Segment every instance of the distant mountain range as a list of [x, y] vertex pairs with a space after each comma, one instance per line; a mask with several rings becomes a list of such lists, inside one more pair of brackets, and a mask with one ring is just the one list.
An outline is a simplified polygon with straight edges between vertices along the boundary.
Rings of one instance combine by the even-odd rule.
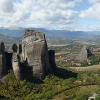
[[30, 31], [30, 29], [33, 30], [38, 30], [44, 32], [46, 36], [46, 38], [92, 38], [90, 37], [100, 35], [100, 31], [94, 31], [92, 32], [88, 31], [90, 32], [80, 31], [75, 31], [61, 30], [47, 30], [43, 28], [26, 28], [14, 29], [16, 30], [12, 29], [14, 30], [4, 28], [0, 28], [0, 34], [12, 37], [17, 38], [19, 38], [23, 36], [25, 32], [25, 30], [29, 29]]
[[20, 38], [16, 38], [4, 35], [0, 34], [0, 42], [4, 42], [6, 44], [19, 43], [20, 43]]
[[[100, 32], [98, 31], [93, 32], [77, 31], [60, 30], [47, 30], [43, 28], [27, 28], [30, 30], [38, 30], [43, 32], [44, 34], [45, 32], [46, 39], [49, 46], [53, 45], [57, 45], [62, 44], [60, 45], [64, 44], [62, 45], [66, 44], [64, 45], [68, 44], [81, 43], [85, 42], [88, 43], [92, 44], [90, 43], [96, 44], [94, 43], [99, 44], [100, 42]], [[11, 29], [0, 28], [0, 42], [4, 42], [6, 46], [6, 50], [8, 50], [9, 46], [14, 43], [21, 43], [22, 38], [25, 33], [25, 31], [28, 29], [24, 28], [16, 29], [11, 30]]]

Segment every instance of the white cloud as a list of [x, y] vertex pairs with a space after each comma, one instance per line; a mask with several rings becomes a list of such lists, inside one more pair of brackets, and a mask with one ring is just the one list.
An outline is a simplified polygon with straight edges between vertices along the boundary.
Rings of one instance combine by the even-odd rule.
[[40, 10], [39, 12], [35, 12], [31, 13], [30, 19], [31, 21], [35, 21], [40, 22], [41, 21], [46, 23], [57, 24], [63, 24], [72, 23], [76, 21], [76, 17], [72, 14], [76, 13], [77, 13], [77, 12], [70, 10], [62, 11], [64, 10], [58, 9], [54, 12], [55, 11], [49, 10], [45, 11], [44, 9]]
[[83, 30], [84, 31], [100, 31], [100, 26], [92, 25], [84, 25]]
[[87, 0], [91, 3], [100, 3], [100, 0]]
[[0, 0], [0, 10], [1, 12], [10, 13], [14, 11], [14, 8], [12, 0]]
[[[78, 5], [81, 0], [17, 0], [0, 0], [0, 22], [3, 24], [0, 24], [0, 27], [10, 27], [14, 26], [23, 27], [50, 27], [50, 25], [52, 26], [69, 24], [77, 22], [77, 18], [76, 15], [78, 12], [70, 9]], [[18, 2], [19, 1], [21, 2]]]
[[67, 30], [74, 31], [78, 31], [79, 29], [78, 30], [76, 26], [68, 25], [62, 25], [57, 27], [54, 29], [61, 30]]
[[78, 15], [82, 18], [86, 18], [91, 19], [100, 20], [100, 3], [96, 3], [98, 4], [95, 4], [88, 9], [84, 11], [80, 11], [82, 12]]

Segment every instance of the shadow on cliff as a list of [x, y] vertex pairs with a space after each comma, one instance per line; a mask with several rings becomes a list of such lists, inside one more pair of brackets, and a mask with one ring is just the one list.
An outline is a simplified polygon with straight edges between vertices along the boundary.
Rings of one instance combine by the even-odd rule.
[[6, 52], [5, 53], [6, 60], [7, 66], [7, 70], [13, 69], [12, 68], [12, 61], [11, 63], [12, 59], [12, 55], [14, 54]]
[[66, 70], [66, 69], [61, 68], [57, 68], [57, 72], [55, 74], [56, 76], [64, 79], [73, 78], [71, 77], [76, 78], [78, 74], [74, 72]]
[[[24, 80], [28, 80], [26, 81], [32, 82], [38, 84], [43, 83], [43, 81], [39, 79], [37, 79], [37, 78], [33, 76], [32, 69], [33, 68], [25, 64], [21, 63], [22, 79]], [[57, 68], [54, 74], [55, 76], [65, 79], [72, 78], [70, 77], [76, 78], [78, 74], [71, 71], [65, 70], [67, 69]]]
[[28, 80], [26, 81], [32, 82], [38, 84], [42, 83], [42, 80], [38, 79], [37, 78], [33, 76], [32, 69], [32, 67], [31, 67], [25, 63], [20, 63], [21, 67], [22, 77], [23, 80]]

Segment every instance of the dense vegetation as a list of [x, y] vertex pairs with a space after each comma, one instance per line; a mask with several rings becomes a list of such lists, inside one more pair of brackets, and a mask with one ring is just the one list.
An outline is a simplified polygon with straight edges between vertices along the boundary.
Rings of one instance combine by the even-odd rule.
[[100, 63], [100, 55], [94, 55], [90, 57], [89, 58], [91, 62], [91, 65], [95, 65]]
[[[35, 79], [31, 80], [33, 78], [31, 73], [32, 72], [23, 73], [25, 77], [26, 80], [24, 80], [20, 81], [16, 80], [15, 76], [12, 70], [11, 69], [6, 77], [7, 81], [6, 84], [4, 84], [0, 82], [0, 100], [41, 100], [39, 99], [46, 100], [50, 99], [55, 100], [84, 100], [90, 97], [95, 93], [98, 94], [98, 97], [96, 97], [96, 100], [100, 100], [100, 70], [88, 71], [83, 71], [79, 72], [74, 70], [68, 69], [69, 65], [75, 67], [75, 65], [71, 65], [71, 64], [70, 60], [67, 64], [65, 61], [57, 61], [56, 63], [59, 67], [57, 72], [55, 76], [53, 75], [49, 75], [42, 81], [34, 78]], [[64, 53], [60, 55], [56, 55], [56, 59], [60, 58], [60, 56], [64, 57], [69, 54], [72, 53], [76, 53], [80, 50], [82, 46], [75, 45], [73, 46], [69, 45], [71, 46], [62, 47], [64, 48], [60, 47], [55, 48], [56, 53], [60, 53], [58, 52]], [[100, 51], [96, 51], [96, 53], [94, 51], [94, 55], [89, 58], [91, 60], [91, 64], [89, 65], [99, 64], [100, 60], [99, 52], [98, 54], [95, 54]], [[85, 61], [84, 63], [83, 61], [82, 66], [88, 66], [88, 65]], [[30, 68], [27, 66], [24, 68], [28, 70]], [[75, 49], [72, 49], [73, 48]], [[64, 52], [61, 52], [62, 51]], [[65, 52], [66, 51], [68, 52]]]
[[[44, 100], [52, 99], [56, 100], [57, 98], [61, 98], [61, 100], [83, 100], [89, 97], [90, 95], [91, 97], [93, 93], [97, 93], [99, 99], [100, 88], [99, 90], [100, 84], [100, 71], [91, 71], [79, 72], [75, 73], [74, 71], [69, 71], [65, 69], [60, 69], [58, 70], [60, 74], [59, 76], [48, 75], [43, 81], [39, 82], [36, 80], [38, 82], [30, 82], [25, 80], [21, 81], [17, 81], [15, 78], [13, 71], [9, 71], [9, 73], [7, 77], [7, 83], [5, 84], [0, 83], [0, 95], [2, 99], [0, 99], [1, 100], [23, 100], [46, 99]], [[62, 74], [63, 72], [63, 76]], [[98, 98], [97, 100], [99, 100]]]

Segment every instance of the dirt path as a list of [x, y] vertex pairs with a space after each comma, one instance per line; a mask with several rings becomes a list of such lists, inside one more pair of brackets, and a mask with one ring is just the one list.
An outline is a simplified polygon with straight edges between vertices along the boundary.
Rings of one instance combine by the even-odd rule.
[[100, 68], [100, 64], [91, 66], [83, 67], [70, 67], [68, 68], [75, 69], [77, 71], [83, 71], [87, 70], [85, 71], [94, 70], [99, 70]]

